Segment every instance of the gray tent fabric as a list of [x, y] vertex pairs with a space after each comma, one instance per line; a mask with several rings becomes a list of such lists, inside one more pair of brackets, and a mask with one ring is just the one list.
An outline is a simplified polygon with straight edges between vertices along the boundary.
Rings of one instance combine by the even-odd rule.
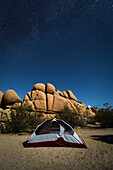
[[86, 146], [82, 139], [80, 139], [79, 135], [75, 132], [73, 128], [63, 120], [55, 118], [53, 119], [49, 119], [44, 121], [44, 122], [37, 126], [36, 130], [34, 131], [29, 140], [23, 143], [23, 146], [26, 147], [36, 147], [47, 146], [51, 147], [60, 146], [64, 146], [81, 147], [86, 148]]

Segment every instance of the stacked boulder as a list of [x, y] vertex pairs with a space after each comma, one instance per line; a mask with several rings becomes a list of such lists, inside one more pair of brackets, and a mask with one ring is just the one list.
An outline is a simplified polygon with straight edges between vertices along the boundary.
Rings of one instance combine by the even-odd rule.
[[51, 84], [49, 83], [45, 85], [41, 83], [38, 83], [34, 85], [32, 91], [27, 93], [27, 94], [24, 98], [23, 103], [20, 98], [14, 90], [7, 90], [4, 95], [0, 90], [0, 123], [3, 118], [4, 113], [8, 113], [6, 114], [9, 115], [11, 111], [11, 108], [16, 109], [17, 105], [19, 107], [29, 107], [29, 105], [31, 109], [35, 111], [40, 111], [46, 114], [46, 115], [51, 114], [52, 114], [54, 117], [55, 113], [61, 112], [62, 108], [63, 110], [65, 106], [68, 106], [70, 110], [74, 113], [78, 114], [79, 113], [82, 115], [88, 114], [89, 116], [93, 116], [96, 114], [90, 108], [83, 103], [78, 101], [77, 100], [77, 99], [72, 92], [73, 91], [68, 90], [60, 92], [60, 91], [55, 89], [55, 87]]
[[10, 119], [11, 108], [13, 107], [14, 108], [18, 107], [16, 106], [21, 107], [22, 100], [21, 102], [21, 100], [17, 94], [14, 90], [7, 90], [4, 95], [0, 90], [0, 124], [1, 124], [3, 125], [6, 120], [7, 122], [7, 119]]
[[34, 85], [32, 91], [27, 93], [27, 94], [24, 98], [22, 105], [22, 107], [24, 107], [27, 101], [27, 105], [31, 106], [33, 110], [42, 111], [46, 113], [56, 113], [61, 111], [66, 106], [68, 106], [71, 111], [75, 113], [79, 113], [78, 112], [82, 114], [87, 111], [91, 115], [89, 116], [93, 116], [95, 115], [93, 111], [92, 113], [92, 110], [84, 104], [78, 101], [77, 102], [77, 98], [74, 95], [70, 90], [68, 90], [61, 92], [60, 91], [55, 89], [55, 87], [51, 84], [49, 83], [45, 85], [41, 83], [38, 83]]

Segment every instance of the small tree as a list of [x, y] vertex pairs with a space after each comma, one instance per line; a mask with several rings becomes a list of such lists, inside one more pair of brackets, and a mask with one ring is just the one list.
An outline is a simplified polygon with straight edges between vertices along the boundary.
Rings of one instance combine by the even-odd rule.
[[103, 103], [103, 108], [97, 110], [99, 111], [96, 113], [95, 120], [100, 123], [101, 127], [113, 127], [113, 107], [108, 105], [110, 104], [109, 103], [105, 103], [104, 105]]

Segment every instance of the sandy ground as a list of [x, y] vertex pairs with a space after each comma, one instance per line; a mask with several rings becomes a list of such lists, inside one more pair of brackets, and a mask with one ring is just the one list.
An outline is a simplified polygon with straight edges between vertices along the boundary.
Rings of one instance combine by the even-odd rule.
[[28, 136], [29, 135], [17, 135], [7, 134], [9, 135], [0, 134], [0, 170], [46, 170], [64, 170], [92, 170], [96, 169], [103, 170], [113, 170], [113, 129], [108, 129], [88, 128], [84, 128], [86, 129], [79, 128], [79, 131], [85, 142], [88, 148], [89, 149], [77, 148], [71, 148], [69, 147], [65, 148], [56, 147], [58, 148], [53, 147], [29, 148], [24, 148], [21, 144], [22, 142], [27, 140]]

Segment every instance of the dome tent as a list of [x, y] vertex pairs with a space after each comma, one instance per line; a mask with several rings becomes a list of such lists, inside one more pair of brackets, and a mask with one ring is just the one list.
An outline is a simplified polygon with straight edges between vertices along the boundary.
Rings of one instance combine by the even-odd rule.
[[23, 146], [26, 147], [70, 147], [76, 147], [87, 148], [85, 144], [82, 139], [80, 139], [79, 135], [75, 132], [73, 128], [63, 120], [55, 118], [53, 119], [49, 119], [44, 121], [44, 122], [37, 126], [36, 130], [35, 130], [31, 136], [28, 141], [24, 142], [23, 141]]

